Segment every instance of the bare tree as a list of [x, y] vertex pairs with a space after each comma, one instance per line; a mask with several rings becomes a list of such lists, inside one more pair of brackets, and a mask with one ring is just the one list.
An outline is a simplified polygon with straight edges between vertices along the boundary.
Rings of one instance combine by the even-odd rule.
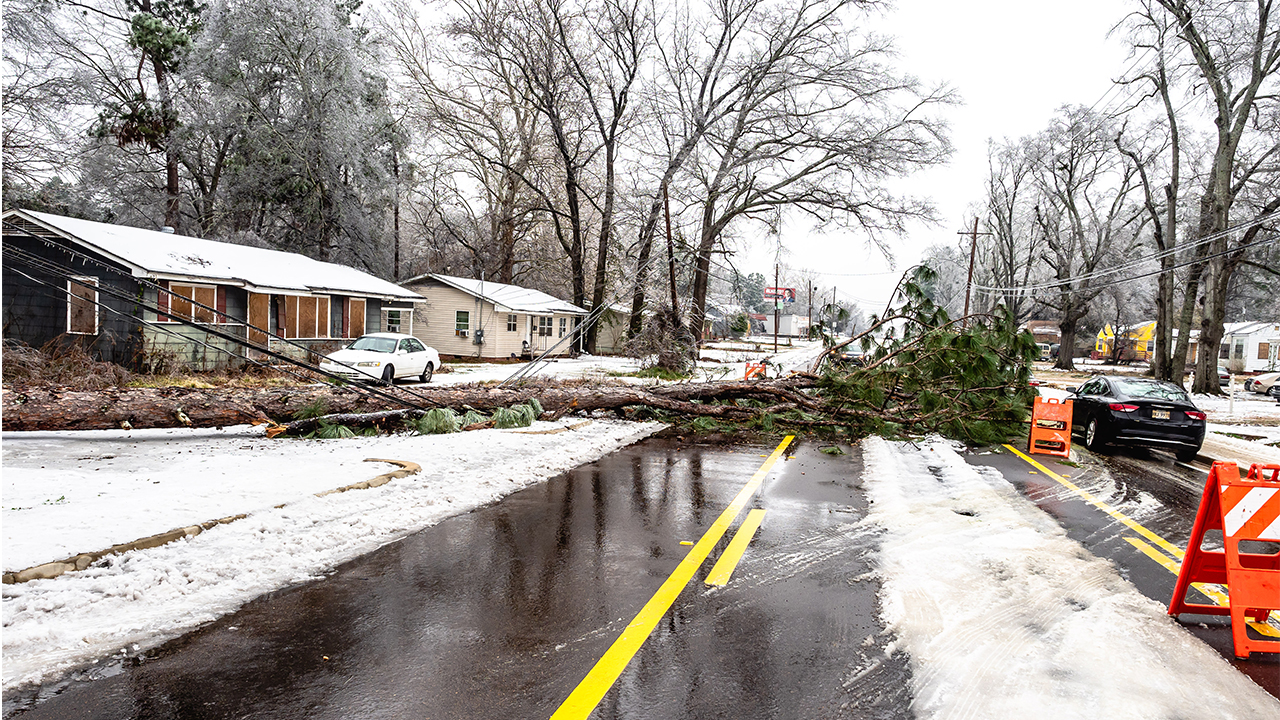
[[986, 222], [990, 235], [981, 236], [979, 243], [979, 267], [984, 280], [1001, 289], [990, 301], [990, 305], [1001, 304], [1007, 308], [1015, 322], [1020, 322], [1029, 316], [1033, 308], [1032, 297], [1026, 289], [1040, 263], [1040, 245], [1043, 239], [1029, 220], [1034, 162], [1026, 144], [1007, 142], [1001, 145], [990, 144], [988, 150], [989, 171], [986, 186]]
[[[1232, 211], [1237, 199], [1259, 175], [1268, 172], [1280, 150], [1274, 136], [1258, 133], [1258, 114], [1276, 102], [1275, 84], [1280, 64], [1280, 31], [1273, 0], [1239, 0], [1210, 4], [1181, 0], [1156, 0], [1173, 20], [1177, 36], [1198, 74], [1196, 86], [1210, 102], [1215, 129], [1214, 145], [1201, 198], [1194, 238], [1202, 243], [1203, 307], [1193, 392], [1221, 394], [1216, 372], [1217, 350], [1223, 336], [1227, 295], [1232, 276], [1245, 257], [1248, 245], [1258, 231], [1256, 226], [1233, 238], [1226, 230], [1232, 225]], [[1272, 212], [1280, 206], [1280, 198], [1262, 205], [1263, 212]]]
[[1044, 245], [1040, 256], [1053, 273], [1052, 289], [1043, 303], [1057, 312], [1062, 349], [1054, 367], [1072, 370], [1077, 324], [1088, 314], [1091, 303], [1114, 277], [1098, 275], [1105, 263], [1124, 257], [1135, 246], [1141, 225], [1127, 199], [1136, 187], [1136, 169], [1122, 163], [1112, 144], [1113, 133], [1109, 123], [1086, 108], [1064, 108], [1049, 129], [1034, 139], [1036, 157], [1035, 180], [1039, 200], [1034, 210], [1035, 223]]
[[776, 230], [785, 210], [795, 209], [820, 222], [864, 229], [882, 252], [889, 253], [880, 236], [884, 232], [901, 232], [908, 218], [932, 218], [931, 208], [924, 202], [891, 196], [882, 181], [943, 160], [949, 150], [942, 125], [927, 114], [935, 105], [950, 100], [947, 91], [923, 91], [912, 78], [897, 77], [887, 65], [890, 43], [873, 35], [861, 37], [846, 25], [846, 15], [869, 5], [858, 0], [803, 0], [789, 7], [754, 14], [738, 51], [745, 60], [734, 65], [737, 90], [732, 97], [732, 110], [708, 128], [693, 172], [701, 195], [700, 233], [695, 251], [696, 272], [692, 289], [691, 330], [700, 336], [704, 313], [710, 259], [727, 227], [738, 219], [760, 220]]

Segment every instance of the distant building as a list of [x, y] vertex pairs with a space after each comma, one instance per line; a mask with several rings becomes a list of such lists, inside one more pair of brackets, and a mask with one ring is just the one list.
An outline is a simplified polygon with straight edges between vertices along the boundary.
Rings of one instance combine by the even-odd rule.
[[1219, 348], [1219, 363], [1233, 372], [1256, 372], [1280, 370], [1280, 323], [1245, 321], [1247, 322], [1227, 323], [1224, 327], [1224, 336]]
[[1157, 324], [1154, 320], [1125, 327], [1123, 326], [1118, 341], [1111, 325], [1107, 324], [1097, 335], [1091, 357], [1098, 361], [1113, 358], [1113, 346], [1119, 344], [1119, 349], [1116, 359], [1123, 362], [1142, 361], [1149, 362], [1154, 352], [1154, 335]]
[[434, 274], [426, 274], [404, 281], [402, 287], [413, 292], [418, 298], [412, 334], [442, 354], [460, 357], [506, 358], [538, 354], [551, 349], [553, 355], [568, 355], [580, 351], [581, 340], [574, 331], [588, 314], [587, 310], [537, 290], [502, 283]]

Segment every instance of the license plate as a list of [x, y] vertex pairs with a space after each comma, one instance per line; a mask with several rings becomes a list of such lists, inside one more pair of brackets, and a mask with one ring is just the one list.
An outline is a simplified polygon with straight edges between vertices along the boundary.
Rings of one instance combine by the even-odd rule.
[[1162, 420], [1166, 420], [1170, 419], [1170, 411], [1164, 410], [1153, 410], [1152, 415], [1153, 419]]

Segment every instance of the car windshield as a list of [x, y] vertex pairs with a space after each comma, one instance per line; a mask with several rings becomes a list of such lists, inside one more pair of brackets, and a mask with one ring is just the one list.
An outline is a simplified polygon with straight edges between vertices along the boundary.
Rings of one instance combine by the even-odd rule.
[[394, 353], [398, 341], [394, 338], [388, 338], [364, 336], [359, 338], [349, 346], [349, 349], [358, 350], [365, 350], [386, 353]]
[[1186, 393], [1175, 385], [1148, 380], [1130, 379], [1119, 379], [1114, 382], [1120, 391], [1125, 395], [1132, 398], [1137, 398], [1189, 402], [1190, 400]]

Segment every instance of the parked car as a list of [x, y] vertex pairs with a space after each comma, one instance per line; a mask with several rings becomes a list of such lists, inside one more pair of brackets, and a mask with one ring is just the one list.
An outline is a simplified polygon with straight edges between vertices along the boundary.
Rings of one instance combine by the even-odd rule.
[[1086, 446], [1091, 450], [1098, 450], [1110, 443], [1168, 449], [1180, 460], [1189, 461], [1195, 458], [1203, 442], [1207, 416], [1194, 405], [1184, 390], [1176, 384], [1152, 379], [1123, 376], [1096, 376], [1074, 390], [1072, 431], [1083, 434]]
[[1217, 369], [1220, 386], [1227, 386], [1230, 382], [1230, 372], [1224, 367], [1219, 366]]
[[429, 382], [435, 369], [440, 366], [439, 356], [436, 350], [425, 345], [415, 337], [396, 333], [373, 333], [361, 337], [343, 349], [327, 355], [320, 363], [320, 369], [353, 381], [379, 381], [387, 385], [399, 378], [416, 377], [422, 382]]
[[1246, 379], [1243, 388], [1247, 391], [1263, 394], [1276, 394], [1271, 391], [1280, 384], [1280, 372], [1269, 373]]

